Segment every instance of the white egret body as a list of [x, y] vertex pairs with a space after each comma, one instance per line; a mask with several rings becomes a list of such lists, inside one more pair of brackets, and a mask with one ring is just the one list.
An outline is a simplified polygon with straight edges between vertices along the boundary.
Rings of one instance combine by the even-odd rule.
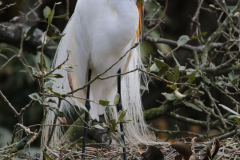
[[[64, 31], [66, 34], [62, 39], [59, 45], [54, 61], [53, 68], [57, 66], [67, 59], [66, 49], [70, 49], [73, 54], [70, 54], [69, 60], [66, 64], [76, 64], [76, 66], [71, 74], [74, 89], [82, 87], [87, 81], [88, 68], [92, 70], [92, 78], [108, 69], [136, 43], [138, 37], [137, 32], [139, 25], [139, 14], [136, 0], [78, 0], [73, 16], [67, 25]], [[125, 130], [126, 142], [130, 142], [136, 144], [140, 143], [149, 144], [153, 142], [152, 135], [148, 130], [144, 120], [141, 101], [140, 90], [140, 82], [141, 76], [138, 71], [122, 76], [122, 96], [123, 110], [128, 109], [125, 120], [131, 120], [131, 122], [125, 125]], [[111, 105], [117, 92], [117, 78], [115, 77], [104, 80], [96, 80], [91, 84], [90, 95], [90, 99], [97, 102], [100, 100], [109, 100]], [[119, 69], [124, 72], [143, 67], [139, 54], [135, 48], [109, 71], [103, 75], [105, 77], [116, 74]], [[67, 93], [71, 91], [66, 71], [61, 69], [54, 72], [62, 74], [64, 78], [56, 80], [59, 86], [52, 89], [55, 91], [59, 91], [63, 88]], [[95, 103], [91, 103], [90, 116], [93, 119], [99, 120], [99, 115], [104, 114], [105, 108], [102, 106]], [[62, 135], [60, 127], [56, 127], [52, 139], [50, 143], [52, 146], [57, 144]], [[61, 104], [61, 110], [70, 114], [71, 107], [68, 103], [63, 101]], [[46, 124], [53, 124], [54, 120], [54, 113], [50, 111], [48, 112], [46, 120]], [[43, 134], [43, 143], [46, 143], [48, 138], [51, 127], [45, 127]], [[86, 90], [81, 90], [73, 95], [86, 98]], [[112, 107], [115, 109], [115, 117], [116, 115], [116, 107]], [[69, 97], [68, 100], [72, 102]]]

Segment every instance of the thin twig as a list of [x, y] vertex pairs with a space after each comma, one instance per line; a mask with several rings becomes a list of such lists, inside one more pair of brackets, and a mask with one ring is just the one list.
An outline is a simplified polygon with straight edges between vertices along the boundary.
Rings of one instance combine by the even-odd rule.
[[0, 89], [0, 94], [4, 100], [8, 105], [17, 117], [19, 118], [19, 114], [16, 110], [8, 100], [4, 95]]
[[83, 86], [71, 92], [66, 93], [68, 94], [72, 94], [76, 92], [85, 88], [96, 80], [101, 76], [105, 74], [106, 73], [111, 69], [119, 62], [133, 49], [137, 47], [139, 43], [137, 43], [131, 47], [123, 56], [118, 59], [120, 60], [118, 60], [111, 66], [106, 70], [100, 74], [97, 75], [91, 80]]

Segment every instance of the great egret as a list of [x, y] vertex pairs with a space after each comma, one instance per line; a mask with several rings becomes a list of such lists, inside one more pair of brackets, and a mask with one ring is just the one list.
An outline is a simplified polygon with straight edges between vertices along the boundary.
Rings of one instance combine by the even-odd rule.
[[[62, 39], [59, 45], [54, 59], [53, 68], [59, 65], [65, 61], [67, 57], [66, 51], [71, 50], [73, 54], [70, 54], [67, 64], [75, 64], [74, 70], [71, 74], [74, 89], [80, 88], [87, 82], [88, 70], [92, 70], [91, 76], [92, 78], [108, 69], [111, 66], [133, 46], [138, 41], [139, 31], [141, 27], [141, 14], [143, 10], [143, 6], [144, 0], [78, 0], [75, 11], [66, 27], [64, 31], [66, 34]], [[153, 134], [148, 129], [144, 120], [140, 92], [140, 81], [142, 76], [146, 82], [146, 77], [137, 71], [128, 74], [122, 76], [122, 85], [121, 87], [123, 110], [127, 109], [126, 120], [131, 120], [131, 122], [124, 125], [124, 130], [127, 143], [137, 144], [141, 143], [146, 144], [154, 144]], [[90, 95], [90, 99], [97, 102], [100, 100], [108, 100], [112, 104], [117, 91], [117, 78], [113, 77], [105, 80], [96, 80], [91, 84]], [[120, 68], [122, 72], [130, 71], [139, 68], [144, 68], [139, 53], [138, 48], [134, 48], [120, 61], [107, 72], [103, 76], [115, 75]], [[46, 117], [45, 125], [42, 135], [42, 143], [46, 145], [52, 129], [49, 125], [53, 124], [55, 115], [52, 111], [49, 111]], [[63, 79], [56, 79], [57, 84], [61, 87], [53, 87], [53, 90], [59, 92], [63, 89], [67, 92], [71, 91], [66, 70], [61, 69], [54, 72], [64, 75]], [[99, 121], [99, 116], [104, 114], [105, 108], [98, 104], [91, 102], [90, 117]], [[64, 133], [62, 133], [61, 127], [56, 127], [50, 141], [50, 146], [56, 146], [59, 142]], [[66, 102], [62, 100], [60, 109], [69, 115], [72, 114], [72, 107]], [[86, 98], [86, 89], [73, 94], [75, 96]], [[70, 98], [67, 99], [73, 103]], [[114, 114], [116, 117], [116, 110]]]

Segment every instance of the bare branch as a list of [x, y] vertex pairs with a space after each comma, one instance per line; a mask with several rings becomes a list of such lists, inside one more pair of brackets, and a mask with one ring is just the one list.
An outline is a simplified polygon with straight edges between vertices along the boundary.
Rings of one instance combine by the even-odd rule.
[[0, 89], [0, 94], [4, 100], [8, 105], [10, 108], [14, 113], [18, 118], [19, 116], [19, 114], [16, 110], [8, 100], [4, 95]]

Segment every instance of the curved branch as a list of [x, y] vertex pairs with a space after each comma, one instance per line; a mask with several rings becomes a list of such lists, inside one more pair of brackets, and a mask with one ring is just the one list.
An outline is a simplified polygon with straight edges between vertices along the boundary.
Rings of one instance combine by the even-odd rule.
[[[179, 47], [178, 46], [176, 41], [162, 38], [155, 38], [148, 36], [144, 39], [150, 42], [157, 43], [161, 43], [171, 45], [175, 47]], [[203, 51], [205, 47], [205, 45], [199, 46], [194, 46], [186, 44], [183, 45], [178, 48], [182, 48], [190, 51], [200, 52], [204, 52]], [[211, 43], [209, 47], [210, 49], [213, 48], [220, 48], [224, 46], [226, 44], [224, 43]]]

